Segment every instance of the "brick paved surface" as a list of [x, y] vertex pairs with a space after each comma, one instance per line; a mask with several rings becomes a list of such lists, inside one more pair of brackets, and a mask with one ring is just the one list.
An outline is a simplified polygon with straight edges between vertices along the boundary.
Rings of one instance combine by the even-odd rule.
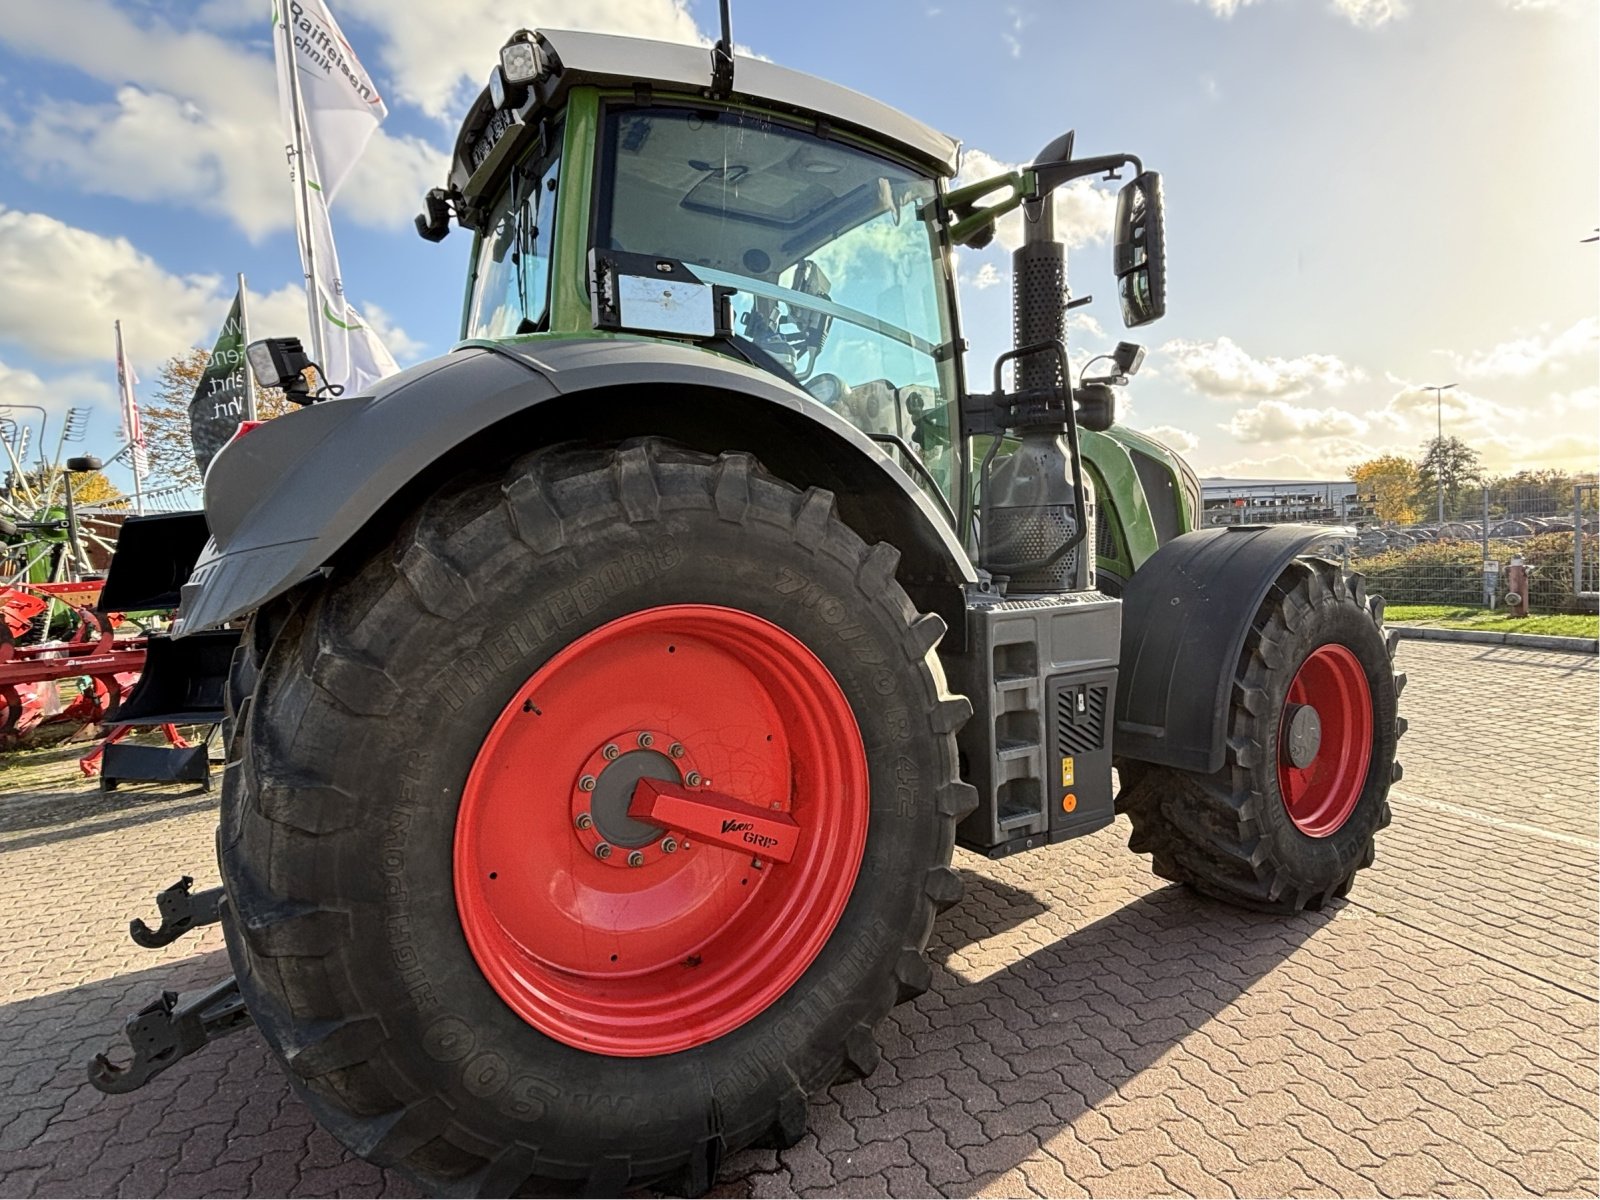
[[[885, 1023], [883, 1068], [866, 1084], [839, 1085], [813, 1105], [810, 1134], [791, 1150], [740, 1153], [725, 1166], [719, 1195], [1492, 1195], [1596, 1193], [1596, 659], [1583, 656], [1403, 642], [1406, 774], [1375, 866], [1337, 910], [1287, 921], [1238, 913], [1164, 886], [1126, 849], [1123, 823], [1084, 840], [995, 865], [962, 855], [969, 895], [938, 926], [934, 989]], [[103, 799], [55, 771], [56, 784], [0, 779], [0, 912], [0, 1193], [8, 1195], [414, 1195], [406, 1182], [352, 1159], [316, 1128], [253, 1032], [184, 1060], [135, 1097], [103, 1097], [84, 1082], [83, 1063], [113, 1042], [124, 1016], [164, 987], [194, 987], [228, 970], [214, 927], [157, 953], [134, 947], [123, 923], [183, 869], [212, 884], [213, 804], [203, 795], [129, 791]]]

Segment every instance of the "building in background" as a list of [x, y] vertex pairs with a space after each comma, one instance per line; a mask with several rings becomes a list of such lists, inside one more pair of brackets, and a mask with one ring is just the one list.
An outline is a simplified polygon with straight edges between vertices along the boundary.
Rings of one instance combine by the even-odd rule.
[[1203, 526], [1295, 522], [1331, 522], [1361, 525], [1375, 520], [1373, 498], [1359, 494], [1357, 485], [1350, 480], [1320, 481], [1281, 479], [1234, 479], [1214, 477], [1202, 479]]

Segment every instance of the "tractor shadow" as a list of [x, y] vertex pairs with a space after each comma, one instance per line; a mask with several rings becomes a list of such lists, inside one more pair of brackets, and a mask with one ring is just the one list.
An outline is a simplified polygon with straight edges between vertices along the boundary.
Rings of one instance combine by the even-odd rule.
[[[1076, 929], [1072, 913], [987, 875], [965, 870], [967, 894], [936, 926], [933, 989], [880, 1026], [884, 1063], [870, 1081], [836, 1086], [812, 1104], [810, 1133], [789, 1151], [744, 1151], [727, 1161], [713, 1195], [744, 1195], [776, 1185], [796, 1193], [856, 1194], [877, 1185], [874, 1154], [916, 1168], [929, 1180], [911, 1190], [968, 1195], [1002, 1176], [1214, 1017], [1331, 919], [1317, 914], [1289, 920], [1237, 912], [1164, 887]], [[256, 1032], [248, 1029], [180, 1062], [132, 1095], [106, 1097], [87, 1084], [85, 1066], [97, 1051], [125, 1060], [124, 1019], [164, 989], [187, 990], [211, 983], [231, 970], [224, 952], [214, 951], [0, 1006], [0, 1195], [418, 1195], [409, 1181], [353, 1157], [317, 1126]]]
[[127, 1061], [127, 1043], [120, 1030], [126, 1018], [165, 989], [188, 990], [212, 983], [232, 971], [225, 952], [218, 950], [0, 1007], [0, 1196], [200, 1195], [239, 1196], [420, 1195], [410, 1183], [353, 1157], [317, 1126], [254, 1028], [243, 1031], [186, 1058], [133, 1094], [109, 1097], [87, 1082], [86, 1066], [96, 1053], [109, 1052], [115, 1061]]
[[778, 1186], [797, 1193], [876, 1194], [887, 1178], [897, 1190], [974, 1195], [1038, 1152], [1040, 1144], [1070, 1127], [1222, 1012], [1334, 918], [1337, 908], [1290, 918], [1244, 912], [1198, 897], [1178, 886], [1164, 886], [1074, 929], [1073, 914], [992, 878], [965, 871], [968, 893], [938, 921], [930, 954], [936, 964], [931, 991], [895, 1010], [878, 1031], [885, 1055], [877, 1074], [863, 1082], [837, 1085], [811, 1105], [810, 1133], [789, 1151], [747, 1151], [728, 1160], [715, 1196], [743, 1196]]

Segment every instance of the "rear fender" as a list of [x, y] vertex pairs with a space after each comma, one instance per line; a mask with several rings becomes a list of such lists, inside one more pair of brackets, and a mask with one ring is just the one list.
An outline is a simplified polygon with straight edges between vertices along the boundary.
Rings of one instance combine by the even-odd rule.
[[1271, 527], [1231, 526], [1182, 535], [1166, 543], [1128, 580], [1123, 593], [1123, 621], [1114, 741], [1115, 755], [1203, 774], [1213, 773], [1223, 766], [1231, 684], [1251, 623], [1272, 585], [1294, 559], [1343, 531], [1337, 528], [1279, 524]]
[[842, 517], [868, 540], [890, 540], [902, 550], [902, 582], [955, 594], [976, 576], [953, 528], [905, 470], [856, 428], [800, 390], [757, 369], [688, 345], [635, 339], [585, 338], [466, 344], [442, 359], [420, 365], [379, 384], [370, 395], [314, 405], [254, 429], [218, 454], [206, 476], [205, 509], [212, 536], [184, 590], [180, 635], [235, 619], [333, 565], [339, 553], [365, 533], [397, 521], [422, 492], [456, 471], [571, 438], [615, 440], [660, 435], [706, 451], [746, 450], [795, 486], [824, 486], [836, 492]]

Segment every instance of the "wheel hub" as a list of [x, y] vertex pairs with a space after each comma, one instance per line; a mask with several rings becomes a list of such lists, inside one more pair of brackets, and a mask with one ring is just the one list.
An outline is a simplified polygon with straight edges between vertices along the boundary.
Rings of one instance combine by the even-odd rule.
[[1285, 713], [1287, 736], [1284, 741], [1284, 753], [1288, 762], [1295, 767], [1303, 769], [1309, 767], [1316, 757], [1320, 747], [1322, 732], [1321, 722], [1315, 708], [1309, 704], [1290, 704]]
[[570, 797], [573, 834], [585, 851], [609, 866], [630, 869], [651, 865], [666, 855], [692, 848], [681, 835], [659, 824], [629, 815], [638, 783], [645, 778], [681, 785], [695, 770], [693, 757], [684, 743], [657, 729], [636, 729], [619, 734], [598, 745], [580, 767]]

